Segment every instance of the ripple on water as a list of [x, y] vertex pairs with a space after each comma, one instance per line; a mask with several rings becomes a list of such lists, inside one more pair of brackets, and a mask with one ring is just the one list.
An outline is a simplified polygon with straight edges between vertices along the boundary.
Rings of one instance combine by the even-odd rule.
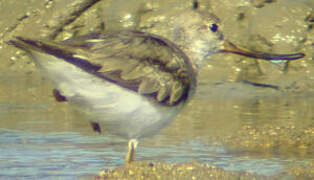
[[[104, 168], [112, 168], [122, 164], [126, 149], [126, 142], [119, 140], [101, 136], [96, 137], [92, 136], [82, 136], [77, 133], [68, 132], [56, 133], [41, 133], [14, 131], [0, 128], [0, 178], [8, 179], [13, 178], [42, 179], [52, 179], [58, 177], [65, 179], [71, 179], [88, 175], [94, 175]], [[183, 162], [196, 160], [205, 163], [209, 163], [216, 166], [224, 168], [225, 170], [240, 171], [247, 171], [269, 176], [275, 175], [284, 168], [286, 161], [278, 158], [256, 158], [245, 155], [233, 154], [226, 152], [222, 146], [208, 146], [198, 141], [187, 141], [178, 145], [169, 145], [169, 142], [163, 142], [162, 145], [146, 146], [144, 142], [138, 149], [136, 156], [137, 160], [160, 160], [172, 163], [177, 162]]]
[[[61, 176], [63, 180], [67, 178], [72, 179], [81, 175], [96, 174], [104, 165], [104, 150], [110, 151], [112, 153], [105, 155], [108, 162], [107, 166], [114, 166], [113, 162], [117, 163], [119, 158], [122, 154], [109, 149], [111, 148], [102, 146], [95, 147], [95, 145], [100, 143], [105, 144], [105, 138], [101, 137], [85, 137], [75, 133], [66, 132], [64, 133], [50, 133], [46, 134], [27, 132], [12, 131], [4, 129], [0, 129], [0, 163], [0, 177], [7, 178], [18, 177], [36, 179], [48, 179], [52, 177]], [[92, 144], [88, 149], [86, 144]]]

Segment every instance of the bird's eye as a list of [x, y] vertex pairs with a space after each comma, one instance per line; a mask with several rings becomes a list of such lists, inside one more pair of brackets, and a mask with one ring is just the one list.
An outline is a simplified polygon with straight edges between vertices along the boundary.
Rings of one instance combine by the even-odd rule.
[[216, 32], [218, 29], [218, 25], [216, 23], [212, 23], [214, 24], [211, 24], [209, 28], [212, 32]]

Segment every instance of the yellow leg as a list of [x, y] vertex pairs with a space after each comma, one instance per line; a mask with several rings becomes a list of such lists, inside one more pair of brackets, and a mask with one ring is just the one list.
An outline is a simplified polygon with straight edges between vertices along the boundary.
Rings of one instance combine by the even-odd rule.
[[133, 160], [134, 162], [135, 150], [137, 146], [138, 142], [136, 139], [131, 139], [130, 141], [129, 139], [128, 148], [128, 152], [125, 158], [125, 164], [128, 164], [132, 162]]

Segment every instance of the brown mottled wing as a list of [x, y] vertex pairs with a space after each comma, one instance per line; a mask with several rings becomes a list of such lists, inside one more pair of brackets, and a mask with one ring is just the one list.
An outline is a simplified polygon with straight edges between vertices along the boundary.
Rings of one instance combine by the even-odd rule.
[[88, 60], [89, 63], [99, 66], [97, 73], [123, 87], [136, 91], [141, 94], [154, 96], [157, 101], [170, 105], [174, 105], [185, 100], [188, 95], [189, 91], [192, 91], [195, 85], [195, 75], [187, 56], [178, 48], [172, 43], [159, 37], [149, 34], [133, 31], [121, 31], [93, 37], [81, 37], [64, 42], [65, 45], [80, 47], [73, 56], [79, 58]]
[[78, 47], [72, 56], [82, 59], [88, 60], [88, 62], [99, 67], [97, 73], [104, 77], [121, 86], [138, 92], [143, 95], [153, 96], [159, 102], [169, 105], [174, 105], [186, 99], [190, 91], [193, 91], [196, 82], [194, 72], [187, 56], [174, 44], [160, 37], [142, 32], [132, 31], [122, 31], [100, 35], [81, 37], [63, 42], [65, 45]]
[[188, 96], [194, 89], [196, 82], [196, 77], [188, 58], [177, 46], [169, 41], [157, 36], [141, 32], [133, 31], [121, 31], [103, 35], [97, 34], [78, 37], [58, 43], [56, 42], [49, 42], [18, 37], [14, 40], [9, 41], [10, 44], [27, 51], [33, 50], [47, 53], [57, 57], [77, 66], [86, 71], [94, 74], [98, 76], [123, 87], [137, 92], [143, 95], [152, 97], [161, 103], [167, 105], [175, 105], [186, 100]]

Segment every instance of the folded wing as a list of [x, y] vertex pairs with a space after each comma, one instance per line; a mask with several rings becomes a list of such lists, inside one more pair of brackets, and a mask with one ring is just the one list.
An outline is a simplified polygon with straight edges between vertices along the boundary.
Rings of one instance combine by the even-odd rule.
[[196, 76], [188, 57], [173, 43], [160, 37], [154, 35], [136, 31], [121, 31], [111, 33], [87, 35], [74, 38], [59, 43], [53, 42], [36, 41], [19, 37], [11, 42], [14, 46], [30, 48], [56, 56], [85, 70], [118, 85], [136, 92], [142, 95], [150, 97], [159, 102], [165, 105], [175, 105], [185, 101], [189, 94], [193, 92], [196, 82]]

